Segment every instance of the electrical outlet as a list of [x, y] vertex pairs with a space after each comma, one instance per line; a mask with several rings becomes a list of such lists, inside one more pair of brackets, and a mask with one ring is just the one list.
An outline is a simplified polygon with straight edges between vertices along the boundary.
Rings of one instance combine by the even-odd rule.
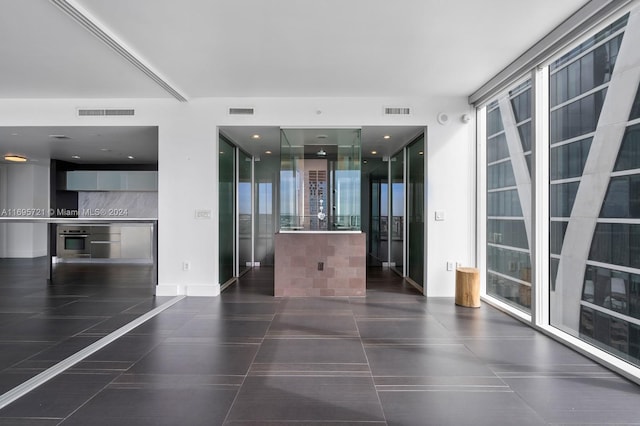
[[189, 271], [191, 268], [191, 263], [188, 261], [184, 261], [183, 264], [183, 271]]
[[454, 262], [452, 262], [448, 261], [446, 265], [447, 271], [453, 271], [454, 267]]

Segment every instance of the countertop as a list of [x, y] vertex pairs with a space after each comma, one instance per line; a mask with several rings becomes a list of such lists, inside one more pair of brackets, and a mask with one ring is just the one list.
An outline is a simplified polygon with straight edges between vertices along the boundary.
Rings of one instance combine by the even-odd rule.
[[159, 220], [156, 218], [127, 218], [119, 217], [81, 218], [46, 217], [0, 217], [0, 223], [55, 223], [59, 224], [74, 223], [90, 224], [93, 223], [154, 223]]
[[287, 234], [359, 234], [364, 231], [358, 230], [281, 230], [276, 233]]

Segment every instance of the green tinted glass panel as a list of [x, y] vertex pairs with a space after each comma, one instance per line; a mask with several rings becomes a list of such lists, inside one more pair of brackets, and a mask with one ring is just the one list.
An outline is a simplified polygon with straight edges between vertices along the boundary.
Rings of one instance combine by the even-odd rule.
[[263, 265], [273, 266], [274, 262], [274, 235], [278, 228], [277, 219], [277, 186], [280, 163], [278, 157], [267, 156], [263, 156], [259, 162], [255, 162], [254, 170], [255, 176], [255, 238], [255, 251], [254, 255], [255, 261]]
[[391, 266], [396, 268], [398, 272], [403, 273], [404, 257], [404, 204], [405, 200], [404, 175], [404, 153], [402, 151], [391, 158], [391, 169], [390, 173], [391, 189], [391, 218], [389, 222], [390, 259]]
[[252, 218], [253, 214], [252, 205], [252, 188], [251, 183], [252, 179], [252, 157], [239, 150], [238, 155], [239, 159], [238, 164], [238, 188], [237, 192], [238, 202], [238, 260], [239, 272], [242, 272], [251, 267], [252, 257]]
[[234, 250], [235, 246], [234, 235], [234, 223], [235, 211], [234, 190], [235, 148], [224, 137], [220, 136], [219, 145], [219, 256], [219, 283], [224, 283], [233, 277], [234, 271]]
[[424, 137], [422, 136], [410, 145], [407, 150], [408, 162], [408, 173], [407, 210], [408, 231], [407, 235], [408, 241], [408, 276], [415, 282], [421, 286], [424, 286], [424, 237], [425, 225], [424, 221], [425, 183], [425, 175], [424, 170], [425, 164], [424, 145]]

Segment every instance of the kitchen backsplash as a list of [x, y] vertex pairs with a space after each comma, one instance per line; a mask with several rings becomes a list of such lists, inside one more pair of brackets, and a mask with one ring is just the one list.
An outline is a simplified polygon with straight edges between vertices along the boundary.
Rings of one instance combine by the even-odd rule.
[[113, 192], [78, 192], [78, 217], [105, 217], [126, 219], [127, 218], [156, 218], [158, 214], [158, 192]]

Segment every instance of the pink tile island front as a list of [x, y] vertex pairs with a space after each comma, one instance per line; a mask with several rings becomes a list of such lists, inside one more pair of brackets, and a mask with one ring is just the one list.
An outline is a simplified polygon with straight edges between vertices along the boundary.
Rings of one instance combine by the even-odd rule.
[[365, 296], [366, 286], [366, 234], [361, 232], [355, 233], [325, 232], [292, 232], [290, 233], [276, 233], [275, 238], [275, 271], [274, 296], [279, 297], [347, 296]]

